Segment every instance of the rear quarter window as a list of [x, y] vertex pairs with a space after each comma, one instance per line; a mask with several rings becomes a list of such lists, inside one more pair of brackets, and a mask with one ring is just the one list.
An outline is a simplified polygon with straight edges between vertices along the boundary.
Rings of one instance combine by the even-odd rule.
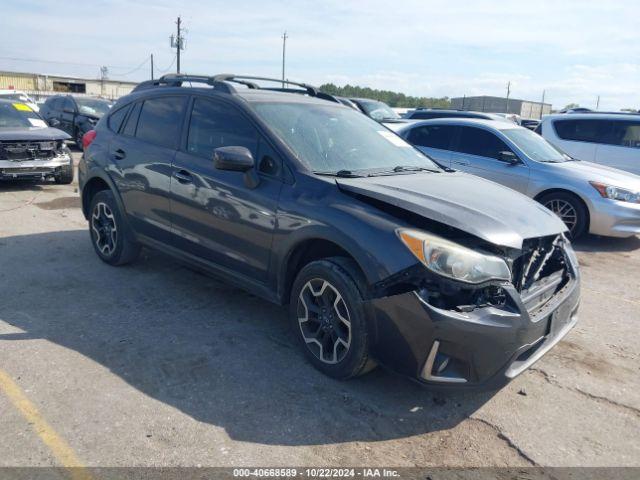
[[601, 143], [611, 126], [611, 121], [592, 119], [564, 119], [560, 120], [555, 120], [553, 124], [556, 133], [560, 139], [572, 141], [578, 141], [592, 143]]
[[108, 120], [108, 125], [109, 129], [116, 133], [119, 132], [127, 113], [131, 105], [129, 104], [110, 113]]

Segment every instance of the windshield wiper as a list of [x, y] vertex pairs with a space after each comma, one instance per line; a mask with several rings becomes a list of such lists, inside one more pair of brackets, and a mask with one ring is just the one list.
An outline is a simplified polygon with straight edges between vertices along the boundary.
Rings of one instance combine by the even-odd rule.
[[312, 173], [319, 175], [323, 175], [339, 177], [346, 178], [359, 178], [363, 176], [363, 175], [356, 174], [349, 170], [344, 169], [336, 171], [315, 171]]
[[434, 173], [440, 173], [441, 170], [417, 166], [407, 166], [397, 165], [393, 169], [374, 172], [369, 174], [368, 176], [387, 175], [395, 173], [412, 172], [419, 172], [426, 171]]

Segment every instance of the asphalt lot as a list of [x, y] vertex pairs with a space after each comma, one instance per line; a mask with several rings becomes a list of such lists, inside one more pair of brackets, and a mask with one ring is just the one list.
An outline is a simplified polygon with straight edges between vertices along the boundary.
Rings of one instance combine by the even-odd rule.
[[333, 381], [313, 369], [293, 346], [285, 310], [186, 268], [157, 253], [146, 251], [137, 263], [120, 269], [104, 265], [92, 250], [86, 223], [79, 209], [77, 185], [61, 186], [50, 184], [0, 185], [0, 466], [61, 465], [66, 454], [88, 466], [527, 466], [640, 466], [640, 334], [640, 237], [623, 240], [588, 238], [577, 244], [583, 275], [583, 294], [579, 325], [561, 343], [531, 369], [498, 393], [437, 394], [380, 370], [350, 382]]

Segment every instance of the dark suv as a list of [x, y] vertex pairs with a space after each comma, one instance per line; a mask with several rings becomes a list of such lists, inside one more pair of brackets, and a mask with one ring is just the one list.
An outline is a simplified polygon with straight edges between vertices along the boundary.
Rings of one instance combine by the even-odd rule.
[[429, 384], [496, 387], [523, 371], [562, 338], [575, 323], [579, 299], [579, 267], [561, 221], [543, 206], [508, 188], [459, 172], [444, 170], [385, 127], [350, 108], [324, 98], [316, 89], [302, 84], [298, 94], [258, 87], [256, 78], [225, 75], [202, 77], [172, 75], [139, 85], [132, 94], [122, 98], [84, 139], [87, 148], [78, 170], [82, 203], [96, 255], [109, 264], [122, 265], [135, 259], [142, 245], [158, 249], [278, 304], [288, 304], [292, 328], [309, 360], [321, 371], [338, 379], [365, 373], [377, 363], [410, 377]]
[[82, 138], [85, 133], [94, 128], [99, 119], [105, 114], [108, 113], [112, 103], [103, 99], [88, 97], [76, 97], [69, 95], [57, 95], [48, 98], [40, 109], [40, 113], [49, 124], [64, 131], [73, 138], [78, 148], [82, 149]]

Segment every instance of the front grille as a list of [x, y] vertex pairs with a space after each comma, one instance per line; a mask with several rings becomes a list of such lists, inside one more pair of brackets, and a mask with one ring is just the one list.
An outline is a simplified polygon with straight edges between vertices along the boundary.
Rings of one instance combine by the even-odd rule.
[[539, 309], [551, 299], [568, 281], [568, 271], [563, 247], [564, 241], [561, 236], [527, 239], [523, 245], [523, 253], [514, 261], [512, 269], [513, 273], [512, 282], [520, 294], [528, 311], [532, 312]]
[[57, 142], [53, 141], [24, 142], [16, 141], [2, 141], [0, 144], [0, 160], [18, 161], [27, 161], [37, 159], [49, 159], [55, 157]]

